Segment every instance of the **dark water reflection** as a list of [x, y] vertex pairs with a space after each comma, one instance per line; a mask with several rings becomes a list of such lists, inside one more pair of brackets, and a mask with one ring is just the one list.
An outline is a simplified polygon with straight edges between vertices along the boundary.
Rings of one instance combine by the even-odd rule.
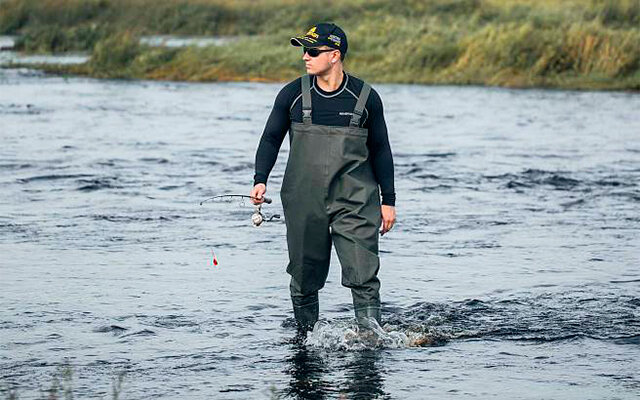
[[288, 389], [285, 393], [286, 397], [298, 399], [317, 398], [321, 399], [326, 397], [327, 390], [333, 386], [326, 379], [328, 368], [318, 350], [308, 347], [298, 341], [292, 348], [290, 356], [287, 359], [288, 367], [285, 372], [290, 378]]
[[381, 356], [379, 351], [369, 350], [363, 350], [354, 354], [353, 359], [347, 366], [345, 392], [353, 394], [349, 397], [360, 399], [383, 398], [387, 395], [384, 390], [384, 369], [381, 368]]
[[[379, 350], [364, 350], [345, 354], [340, 357], [335, 356], [331, 357], [318, 350], [297, 342], [291, 349], [291, 356], [286, 359], [290, 366], [285, 372], [291, 377], [289, 386], [283, 394], [285, 398], [304, 399], [318, 398], [317, 399], [331, 398], [342, 395], [346, 398], [355, 399], [390, 398], [384, 387], [384, 369], [382, 365], [382, 357]], [[330, 380], [331, 364], [343, 370], [344, 376], [337, 382]], [[329, 362], [328, 357], [336, 359]]]

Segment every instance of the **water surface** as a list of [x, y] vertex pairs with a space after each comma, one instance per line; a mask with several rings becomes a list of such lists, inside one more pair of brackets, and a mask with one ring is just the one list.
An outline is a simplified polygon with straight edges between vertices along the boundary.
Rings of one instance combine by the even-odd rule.
[[[375, 343], [354, 337], [350, 291], [340, 286], [340, 266], [334, 252], [329, 280], [321, 293], [322, 321], [304, 343], [297, 342], [291, 318], [284, 220], [275, 220], [255, 229], [250, 222], [252, 206], [238, 202], [198, 203], [209, 195], [250, 192], [255, 150], [280, 84], [236, 83], [197, 84], [51, 77], [31, 70], [0, 69], [0, 281], [0, 392], [6, 396], [14, 389], [21, 398], [39, 398], [69, 366], [76, 398], [111, 397], [113, 381], [122, 375], [122, 398], [177, 397], [234, 399], [257, 398], [497, 398], [636, 399], [640, 384], [640, 261], [638, 245], [640, 223], [640, 98], [637, 94], [400, 85], [374, 85], [383, 98], [395, 163], [398, 223], [381, 241], [381, 271], [384, 329]], [[265, 214], [282, 213], [278, 194], [288, 152], [286, 139], [267, 187], [275, 203], [264, 207]], [[220, 264], [211, 266], [212, 249]]]

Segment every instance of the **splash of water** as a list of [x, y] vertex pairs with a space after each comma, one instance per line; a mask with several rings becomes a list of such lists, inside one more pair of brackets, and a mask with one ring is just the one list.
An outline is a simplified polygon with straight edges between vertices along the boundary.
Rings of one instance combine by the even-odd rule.
[[341, 350], [354, 351], [374, 349], [393, 349], [415, 347], [421, 347], [441, 345], [451, 338], [431, 327], [403, 327], [387, 323], [381, 326], [375, 320], [370, 318], [367, 327], [358, 326], [354, 321], [317, 321], [312, 331], [308, 332], [305, 345], [328, 350]]

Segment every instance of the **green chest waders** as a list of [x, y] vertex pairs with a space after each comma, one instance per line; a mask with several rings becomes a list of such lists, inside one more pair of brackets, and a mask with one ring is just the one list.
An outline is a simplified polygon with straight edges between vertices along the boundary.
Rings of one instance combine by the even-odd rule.
[[318, 291], [326, 282], [330, 261], [331, 244], [334, 244], [342, 269], [342, 285], [351, 288], [356, 319], [366, 325], [367, 317], [380, 321], [380, 284], [377, 275], [379, 269], [378, 244], [381, 221], [379, 188], [370, 163], [367, 145], [368, 129], [358, 127], [371, 86], [365, 83], [356, 104], [349, 126], [327, 126], [312, 124], [311, 119], [312, 112], [309, 74], [302, 77], [303, 123], [292, 122], [290, 130], [290, 151], [282, 186], [281, 195], [286, 224], [289, 259], [287, 271], [291, 276], [290, 288], [295, 317], [300, 327], [310, 329], [318, 318]]

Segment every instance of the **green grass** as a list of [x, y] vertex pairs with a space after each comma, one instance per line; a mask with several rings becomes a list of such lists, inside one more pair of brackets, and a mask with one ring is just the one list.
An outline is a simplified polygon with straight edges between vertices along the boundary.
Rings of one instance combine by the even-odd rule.
[[[281, 81], [294, 78], [303, 72], [300, 51], [287, 43], [290, 36], [302, 33], [315, 22], [329, 20], [340, 24], [348, 34], [350, 47], [345, 63], [347, 70], [372, 82], [447, 84], [478, 84], [523, 87], [551, 87], [593, 89], [623, 89], [640, 90], [640, 2], [635, 0], [371, 0], [302, 2], [285, 0], [189, 0], [8, 0], [0, 4], [0, 33], [23, 35], [18, 44], [22, 50], [36, 52], [84, 50], [92, 53], [91, 62], [81, 66], [42, 66], [49, 71], [103, 77], [207, 81], [214, 80], [242, 80]], [[147, 34], [236, 35], [253, 37], [219, 47], [175, 49], [159, 49], [138, 45], [138, 36]]]

